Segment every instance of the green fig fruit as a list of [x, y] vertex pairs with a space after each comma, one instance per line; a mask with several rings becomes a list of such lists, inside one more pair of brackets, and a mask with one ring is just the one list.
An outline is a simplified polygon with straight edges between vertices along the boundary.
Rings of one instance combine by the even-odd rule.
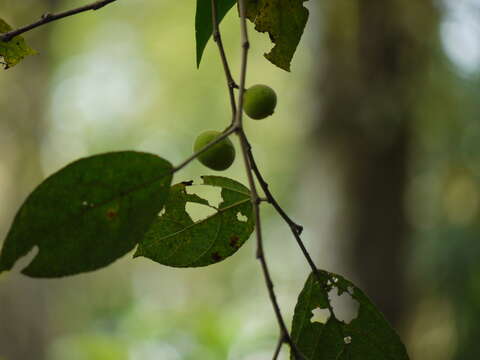
[[244, 101], [243, 108], [245, 112], [250, 118], [255, 119], [262, 119], [267, 117], [273, 114], [275, 107], [277, 103], [277, 98], [276, 94], [273, 89], [266, 85], [258, 84], [259, 85], [254, 85], [247, 89], [244, 95]]
[[[220, 171], [228, 169], [234, 161], [235, 157], [235, 149], [233, 144], [229, 138], [226, 138], [214, 145], [197, 157], [198, 160], [204, 165], [214, 170]], [[220, 136], [222, 133], [218, 131], [211, 130], [201, 133], [195, 140], [193, 148], [194, 152], [196, 152], [200, 150]]]

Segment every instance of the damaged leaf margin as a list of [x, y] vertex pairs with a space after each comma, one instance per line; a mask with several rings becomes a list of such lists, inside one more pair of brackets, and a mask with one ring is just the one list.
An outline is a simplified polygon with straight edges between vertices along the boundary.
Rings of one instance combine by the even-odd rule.
[[269, 53], [265, 54], [266, 58], [275, 65], [286, 71], [290, 71], [291, 61], [295, 53], [302, 36], [309, 17], [309, 13], [308, 9], [304, 7], [303, 3], [309, 0], [247, 0], [247, 17], [251, 22], [255, 24], [255, 30], [264, 33], [268, 33], [271, 40], [275, 45]]
[[28, 197], [17, 213], [0, 253], [0, 272], [10, 270], [19, 259], [27, 254], [35, 247], [40, 248], [38, 253], [22, 273], [32, 277], [52, 278], [78, 274], [99, 269], [108, 265], [133, 249], [148, 230], [150, 225], [164, 205], [170, 189], [173, 168], [170, 162], [154, 154], [130, 151], [122, 151], [96, 155], [81, 159], [69, 164], [44, 180]]
[[[319, 269], [317, 276], [312, 273], [308, 278], [303, 289], [298, 298], [293, 320], [291, 336], [298, 349], [309, 360], [332, 359], [407, 360], [409, 359], [406, 349], [395, 331], [382, 314], [360, 289], [342, 276], [324, 271]], [[347, 292], [353, 299], [359, 303], [358, 316], [348, 324], [337, 319], [329, 294], [332, 290], [337, 292], [339, 296]], [[310, 321], [316, 308], [329, 310], [331, 316], [323, 323]]]
[[[220, 187], [223, 200], [216, 209], [214, 214], [196, 222], [192, 220], [186, 209], [187, 203], [196, 203], [212, 208], [208, 201], [195, 194], [188, 193], [186, 189], [193, 185], [193, 182], [180, 183], [172, 186], [169, 198], [165, 206], [165, 212], [161, 213], [152, 225], [143, 240], [139, 245], [134, 257], [142, 256], [167, 266], [178, 267], [198, 267], [210, 265], [221, 261], [234, 254], [248, 239], [254, 228], [253, 210], [250, 198], [250, 191], [243, 185], [229, 178], [217, 176], [204, 176], [202, 185]], [[239, 214], [247, 218], [244, 222], [238, 218]]]

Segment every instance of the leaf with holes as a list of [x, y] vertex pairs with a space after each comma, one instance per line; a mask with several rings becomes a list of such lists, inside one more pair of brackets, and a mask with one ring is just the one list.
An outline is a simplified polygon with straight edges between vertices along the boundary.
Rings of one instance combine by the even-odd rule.
[[[407, 360], [408, 356], [406, 350], [399, 337], [384, 317], [360, 289], [341, 276], [324, 271], [318, 271], [318, 277], [311, 273], [298, 299], [293, 318], [291, 336], [301, 353], [309, 360], [331, 359], [374, 360]], [[349, 323], [339, 320], [329, 295], [333, 291], [339, 295], [348, 294], [359, 305], [357, 317]], [[319, 309], [328, 309], [329, 317], [325, 322], [312, 322], [312, 311]]]
[[[248, 239], [254, 228], [253, 212], [249, 190], [241, 184], [228, 178], [216, 176], [203, 176], [203, 185], [220, 187], [223, 200], [214, 214], [195, 223], [185, 209], [188, 202], [210, 206], [207, 200], [203, 199], [196, 195], [186, 193], [190, 183], [181, 183], [173, 186], [163, 214], [155, 221], [144, 239], [139, 246], [135, 256], [143, 256], [165, 265], [176, 267], [196, 267], [205, 266], [222, 261], [236, 252], [244, 243]], [[241, 216], [246, 217], [243, 222]]]
[[[211, 0], [197, 0], [196, 16], [195, 21], [196, 49], [197, 63], [197, 67], [200, 65], [201, 59], [206, 46], [213, 32]], [[228, 12], [237, 2], [237, 0], [216, 0], [218, 24], [220, 23]]]
[[306, 0], [247, 0], [247, 16], [249, 20], [255, 24], [255, 29], [259, 32], [267, 32], [271, 40], [275, 45], [271, 51], [264, 56], [271, 62], [286, 71], [290, 71], [290, 64], [303, 33], [309, 17], [309, 11], [302, 5]]
[[140, 241], [163, 206], [169, 192], [172, 178], [172, 165], [167, 161], [155, 155], [130, 151], [103, 154], [81, 159], [67, 166], [48, 178], [33, 191], [18, 212], [4, 244], [0, 257], [0, 272], [11, 269], [17, 260], [28, 253], [35, 246], [39, 246], [39, 253], [22, 273], [33, 277], [60, 277], [98, 269], [107, 265], [128, 252]]
[[[29, 47], [21, 36], [16, 36], [8, 42], [0, 41], [0, 63], [3, 64], [5, 69], [7, 69], [16, 65], [25, 57], [31, 55], [35, 55], [37, 52]], [[12, 30], [11, 26], [8, 25], [4, 20], [0, 18], [0, 34], [8, 32]]]

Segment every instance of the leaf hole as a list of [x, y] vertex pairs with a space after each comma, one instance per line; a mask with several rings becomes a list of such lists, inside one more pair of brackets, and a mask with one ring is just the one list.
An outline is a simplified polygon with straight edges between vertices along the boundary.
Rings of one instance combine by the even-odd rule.
[[194, 222], [197, 222], [202, 220], [216, 213], [216, 210], [212, 208], [198, 203], [188, 202], [187, 202], [186, 206], [186, 210], [189, 215]]
[[166, 208], [164, 206], [158, 214], [159, 217], [163, 216], [165, 213], [166, 212]]
[[244, 215], [240, 212], [237, 212], [237, 220], [241, 222], [246, 222], [248, 221], [248, 217]]
[[313, 310], [312, 311], [312, 315], [313, 315], [310, 320], [312, 324], [313, 323], [316, 322], [323, 323], [323, 324], [327, 322], [330, 316], [330, 313], [328, 309], [317, 308]]
[[338, 289], [333, 288], [329, 293], [330, 304], [333, 308], [336, 318], [348, 324], [358, 316], [359, 303], [347, 292], [345, 292], [338, 296]]
[[218, 209], [220, 205], [223, 201], [223, 198], [221, 194], [222, 189], [220, 187], [206, 186], [201, 186], [190, 186], [186, 187], [186, 192], [189, 194], [195, 194], [199, 196], [204, 199], [207, 199], [210, 205]]

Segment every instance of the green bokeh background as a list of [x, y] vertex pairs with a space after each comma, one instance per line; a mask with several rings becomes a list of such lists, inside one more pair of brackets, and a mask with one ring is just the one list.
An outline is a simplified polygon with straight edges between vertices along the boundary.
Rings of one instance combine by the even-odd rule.
[[[27, 34], [25, 39], [41, 53], [0, 74], [0, 211], [0, 234], [3, 238], [18, 206], [41, 179], [77, 158], [108, 151], [131, 149], [156, 153], [177, 164], [190, 155], [195, 135], [207, 129], [223, 130], [231, 119], [226, 85], [218, 53], [212, 41], [207, 46], [200, 69], [195, 66], [194, 20], [195, 2], [122, 0], [101, 10], [60, 21]], [[0, 359], [5, 360], [199, 360], [270, 359], [279, 333], [256, 258], [253, 237], [235, 256], [213, 266], [200, 269], [169, 269], [142, 258], [134, 260], [128, 255], [105, 270], [60, 280], [33, 280], [20, 276], [18, 271], [30, 261], [26, 259], [9, 274], [0, 275]], [[409, 274], [412, 303], [401, 331], [414, 360], [477, 359], [474, 340], [480, 333], [476, 320], [480, 314], [479, 217], [479, 183], [480, 135], [478, 95], [480, 88], [478, 44], [468, 40], [480, 32], [470, 13], [445, 2], [439, 38], [443, 41], [437, 64], [428, 75], [432, 85], [418, 96], [421, 121], [415, 124], [415, 152], [412, 156], [408, 194], [405, 201], [412, 230], [410, 258], [404, 269]], [[318, 159], [312, 134], [319, 105], [312, 83], [322, 59], [317, 36], [322, 29], [321, 8], [313, 0], [306, 4], [313, 13], [289, 74], [271, 65], [262, 55], [272, 47], [267, 35], [255, 33], [250, 26], [251, 46], [247, 84], [264, 83], [274, 88], [279, 98], [274, 116], [262, 121], [244, 120], [259, 164], [274, 193], [292, 216], [305, 226], [304, 239], [319, 265], [329, 270], [348, 274], [341, 244], [330, 234], [338, 199], [330, 194], [333, 180], [323, 173], [319, 183]], [[263, 207], [265, 244], [282, 311], [290, 324], [296, 298], [308, 274], [308, 268], [286, 227], [268, 206]], [[28, 23], [48, 8], [66, 9], [86, 3], [82, 1], [1, 0], [0, 15], [15, 26]], [[236, 12], [230, 12], [222, 24], [224, 43], [235, 77], [240, 67], [240, 43]], [[196, 179], [201, 175], [218, 174], [195, 162], [175, 176], [175, 182]], [[239, 160], [223, 174], [246, 184], [243, 163]], [[206, 215], [194, 206], [190, 210], [195, 219]], [[469, 0], [470, 6], [480, 10], [480, 2]], [[202, 194], [219, 199], [218, 192]]]

